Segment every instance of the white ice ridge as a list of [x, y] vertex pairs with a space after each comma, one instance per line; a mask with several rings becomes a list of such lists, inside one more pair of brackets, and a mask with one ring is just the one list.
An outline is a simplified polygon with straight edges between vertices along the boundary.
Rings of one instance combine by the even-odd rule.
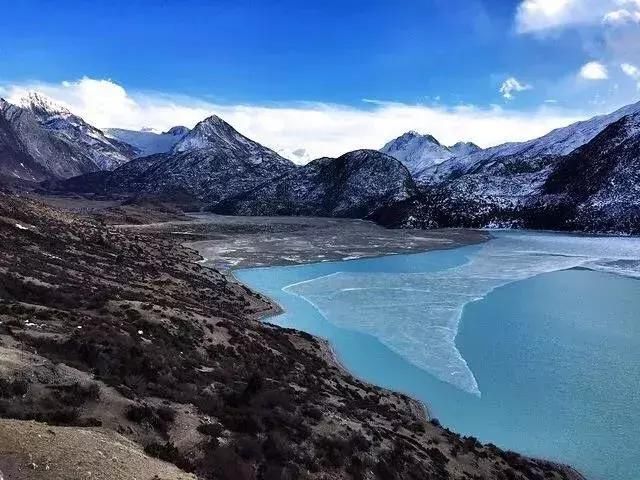
[[640, 240], [631, 238], [563, 236], [550, 234], [500, 233], [496, 238], [486, 243], [463, 265], [442, 271], [423, 273], [386, 273], [340, 272], [287, 286], [283, 290], [301, 297], [310, 303], [331, 323], [342, 328], [359, 331], [373, 336], [412, 364], [467, 392], [480, 396], [480, 390], [476, 379], [456, 346], [455, 341], [463, 309], [469, 303], [483, 298], [494, 289], [512, 282], [526, 279], [540, 274], [582, 266], [587, 268], [640, 278]]

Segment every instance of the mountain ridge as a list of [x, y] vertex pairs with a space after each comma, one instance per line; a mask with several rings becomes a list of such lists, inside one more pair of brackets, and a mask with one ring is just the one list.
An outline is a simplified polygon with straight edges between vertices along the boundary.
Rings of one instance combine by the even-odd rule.
[[[48, 182], [56, 190], [119, 196], [134, 195], [155, 196], [193, 208], [207, 208], [234, 214], [363, 216], [380, 219], [388, 226], [526, 226], [532, 228], [584, 229], [589, 231], [636, 232], [633, 216], [624, 214], [624, 205], [633, 210], [640, 195], [637, 179], [631, 170], [626, 169], [626, 178], [616, 173], [622, 157], [629, 162], [634, 162], [634, 149], [613, 144], [617, 139], [630, 146], [637, 133], [631, 126], [640, 112], [640, 103], [634, 103], [611, 113], [556, 129], [537, 139], [483, 149], [470, 142], [459, 142], [449, 148], [430, 135], [407, 132], [382, 148], [395, 155], [367, 150], [351, 152], [335, 159], [318, 159], [304, 166], [297, 166], [274, 151], [246, 137], [218, 116], [213, 115], [201, 121], [192, 130], [177, 126], [161, 135], [171, 135], [171, 141], [162, 152], [119, 167], [112, 172], [92, 173], [100, 169], [90, 164], [75, 166], [85, 175], [66, 181]], [[54, 154], [66, 147], [72, 155], [76, 148], [73, 137], [54, 134], [56, 122], [62, 121], [65, 128], [74, 122], [83, 127], [73, 114], [36, 97], [30, 110], [2, 103], [3, 117], [0, 154], [13, 158], [9, 171], [28, 170], [35, 180], [47, 179], [47, 170], [56, 167], [31, 159], [29, 148]], [[597, 171], [612, 175], [604, 180], [627, 186], [627, 192], [593, 181], [594, 185], [601, 185], [599, 192], [582, 205], [577, 197], [572, 202], [566, 198], [581, 191], [572, 182], [592, 167], [597, 158]], [[348, 162], [349, 168], [338, 168], [343, 159], [360, 155], [366, 157], [369, 164], [351, 168], [356, 162]], [[569, 188], [563, 197], [549, 190], [551, 184], [555, 189]], [[617, 136], [608, 129], [624, 119]], [[620, 211], [621, 224], [616, 227], [612, 211]], [[389, 194], [389, 186], [405, 193], [397, 197]], [[64, 171], [49, 176], [59, 180], [70, 174]], [[565, 224], [545, 219], [545, 215], [564, 219]], [[23, 133], [35, 131], [25, 145]], [[603, 151], [613, 151], [617, 157], [603, 155]], [[379, 215], [365, 204], [383, 210]], [[599, 148], [589, 147], [597, 137]]]
[[[387, 226], [413, 228], [458, 227], [504, 227], [635, 234], [640, 233], [640, 131], [640, 110], [609, 123], [588, 142], [565, 155], [533, 157], [510, 156], [482, 164], [447, 181], [427, 187], [414, 198], [386, 207], [371, 217]], [[623, 110], [634, 112], [635, 108]]]
[[225, 198], [247, 190], [296, 168], [294, 164], [270, 149], [244, 136], [219, 117], [211, 116], [200, 122], [175, 143], [169, 151], [137, 159], [112, 172], [100, 175], [90, 175], [55, 183], [55, 189], [107, 194], [154, 195], [166, 200], [176, 201], [191, 208], [199, 208], [216, 203]]
[[36, 117], [42, 126], [54, 135], [77, 148], [79, 154], [86, 155], [90, 157], [100, 170], [111, 170], [129, 161], [134, 153], [129, 144], [110, 139], [105, 135], [103, 131], [91, 125], [80, 117], [74, 114], [65, 107], [45, 96], [36, 92], [30, 92], [18, 102], [22, 107], [31, 111]]
[[422, 171], [441, 163], [451, 158], [455, 155], [450, 148], [443, 145], [434, 137], [429, 134], [423, 135], [413, 130], [405, 133], [384, 145], [380, 150], [381, 152], [389, 155], [401, 161], [409, 170], [414, 177], [419, 177]]
[[20, 100], [18, 105], [11, 103], [4, 99], [0, 99], [0, 117], [2, 117], [0, 137], [3, 144], [0, 149], [3, 153], [0, 159], [0, 174], [5, 177], [35, 182], [55, 178], [67, 178], [81, 174], [106, 169], [113, 169], [129, 161], [133, 153], [130, 146], [123, 143], [109, 140], [102, 131], [92, 126], [65, 108], [58, 105], [41, 95], [32, 92]]
[[445, 182], [456, 176], [473, 171], [498, 160], [506, 158], [517, 158], [521, 160], [536, 159], [543, 157], [556, 157], [566, 155], [590, 141], [610, 124], [629, 114], [640, 112], [640, 102], [624, 106], [609, 114], [599, 115], [586, 120], [575, 122], [567, 126], [554, 129], [543, 136], [522, 142], [509, 142], [472, 153], [466, 156], [455, 157], [449, 161], [433, 166], [422, 172], [418, 181], [428, 184], [436, 184]]
[[249, 215], [295, 215], [364, 218], [389, 202], [403, 200], [415, 193], [416, 187], [408, 170], [397, 160], [376, 150], [358, 150], [344, 154], [336, 159], [325, 157], [311, 162], [269, 182], [264, 183], [251, 190], [229, 198], [211, 208], [215, 213]]

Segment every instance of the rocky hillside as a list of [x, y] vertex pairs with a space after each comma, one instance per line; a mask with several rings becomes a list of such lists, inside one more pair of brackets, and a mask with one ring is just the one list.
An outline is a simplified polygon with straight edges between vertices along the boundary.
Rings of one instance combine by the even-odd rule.
[[211, 208], [218, 213], [241, 215], [296, 215], [364, 218], [381, 207], [391, 202], [404, 200], [416, 192], [415, 185], [408, 171], [398, 160], [374, 150], [357, 150], [335, 159], [329, 158], [318, 159], [275, 179], [264, 183], [255, 188], [231, 197]]
[[[79, 465], [73, 455], [81, 443], [88, 462], [100, 469], [100, 454], [89, 449], [98, 444], [103, 455], [113, 455], [112, 469], [121, 464], [124, 454], [138, 461], [126, 471], [143, 479], [183, 477], [174, 469], [174, 477], [165, 477], [171, 470], [143, 459], [133, 446], [118, 454], [123, 440], [109, 432], [116, 431], [143, 447], [146, 454], [160, 458], [202, 478], [226, 480], [307, 479], [578, 479], [579, 475], [564, 467], [527, 458], [453, 433], [422, 417], [420, 408], [407, 397], [368, 385], [342, 371], [333, 361], [324, 343], [306, 334], [265, 324], [258, 319], [275, 310], [267, 300], [196, 262], [197, 256], [174, 240], [104, 225], [33, 201], [0, 193], [0, 365], [0, 416], [21, 421], [2, 424], [16, 435], [0, 436], [0, 464], [18, 471], [37, 470], [30, 478], [77, 478]], [[30, 420], [74, 428], [58, 435], [56, 430], [22, 422]], [[94, 472], [90, 478], [122, 478], [110, 477]], [[16, 449], [15, 438], [25, 441]], [[40, 447], [52, 455], [41, 455]]]
[[98, 171], [62, 180], [49, 180], [42, 183], [42, 187], [47, 191], [63, 192], [65, 193], [94, 194], [107, 196], [124, 195], [140, 190], [144, 184], [144, 173], [157, 162], [165, 160], [165, 156], [159, 154], [134, 159], [113, 171]]
[[640, 234], [640, 113], [627, 116], [612, 124], [585, 146], [560, 159], [543, 186], [539, 204], [553, 209], [566, 208], [568, 227], [582, 230], [601, 231], [618, 231]]
[[38, 125], [34, 117], [27, 114], [0, 98], [0, 178], [5, 177], [12, 180], [40, 181], [50, 176], [48, 165], [39, 163], [30, 153], [29, 144], [39, 144], [54, 152], [53, 146], [46, 135], [32, 135], [30, 143], [22, 136], [23, 128], [17, 128], [20, 124], [35, 132], [39, 132]]
[[608, 124], [586, 144], [565, 155], [545, 155], [531, 158], [516, 154], [480, 163], [471, 169], [437, 185], [426, 188], [416, 197], [381, 210], [373, 216], [385, 225], [427, 228], [457, 226], [477, 227], [498, 226], [618, 233], [640, 233], [640, 178], [638, 172], [640, 165], [640, 113], [633, 113]]
[[129, 161], [135, 155], [132, 147], [121, 142], [108, 138], [98, 129], [88, 124], [84, 120], [39, 94], [31, 93], [15, 105], [0, 98], [0, 176], [31, 181], [38, 181], [54, 178], [67, 178], [85, 173], [103, 170], [111, 170]]
[[112, 430], [93, 427], [56, 426], [41, 422], [20, 420], [0, 419], [0, 474], [6, 480], [69, 480], [83, 478], [97, 480], [198, 480], [195, 475], [186, 473], [172, 464], [145, 454], [141, 446]]

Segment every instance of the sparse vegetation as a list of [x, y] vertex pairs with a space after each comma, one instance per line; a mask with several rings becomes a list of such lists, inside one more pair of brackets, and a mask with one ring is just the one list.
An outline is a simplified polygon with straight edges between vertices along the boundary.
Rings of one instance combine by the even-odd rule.
[[[218, 273], [194, 263], [195, 254], [171, 238], [142, 235], [111, 227], [0, 192], [0, 340], [18, 352], [31, 354], [51, 365], [64, 365], [95, 380], [61, 383], [44, 376], [27, 380], [18, 375], [0, 379], [0, 416], [44, 421], [62, 425], [96, 425], [117, 415], [123, 433], [143, 443], [146, 452], [208, 479], [318, 479], [322, 478], [441, 479], [454, 478], [452, 472], [470, 472], [465, 478], [568, 478], [562, 468], [500, 451], [469, 438], [464, 439], [415, 414], [410, 398], [368, 385], [349, 375], [333, 364], [323, 344], [310, 335], [261, 323], [259, 317], [273, 308], [266, 300]], [[126, 408], [115, 409], [108, 399], [115, 394]], [[178, 442], [173, 430], [189, 435], [191, 443]], [[16, 220], [30, 226], [28, 230], [15, 230]]]

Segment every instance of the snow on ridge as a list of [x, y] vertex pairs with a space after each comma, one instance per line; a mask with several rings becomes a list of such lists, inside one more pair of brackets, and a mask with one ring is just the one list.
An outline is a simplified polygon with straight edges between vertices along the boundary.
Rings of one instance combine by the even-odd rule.
[[116, 128], [109, 128], [104, 131], [107, 137], [126, 143], [134, 147], [137, 151], [138, 157], [161, 153], [166, 153], [172, 150], [175, 145], [189, 133], [189, 128], [179, 126], [173, 127], [166, 132], [161, 133], [157, 133], [149, 129], [141, 130], [140, 131]]
[[469, 155], [453, 156], [445, 161], [428, 167], [417, 173], [416, 179], [422, 183], [440, 183], [447, 180], [455, 173], [468, 172], [483, 166], [490, 166], [489, 162], [500, 158], [515, 157], [525, 160], [529, 159], [533, 160], [548, 156], [549, 157], [566, 155], [591, 141], [608, 126], [626, 116], [640, 113], [640, 102], [628, 105], [610, 114], [597, 116], [587, 120], [577, 122], [565, 127], [555, 129], [541, 137], [523, 142], [511, 142], [470, 153]]
[[410, 131], [387, 143], [380, 151], [395, 158], [404, 164], [409, 170], [414, 175], [421, 171], [434, 165], [437, 165], [454, 156], [449, 148], [441, 144], [432, 135], [421, 135], [414, 131]]
[[9, 123], [8, 127], [19, 139], [18, 145], [13, 146], [19, 148], [52, 175], [64, 178], [98, 170], [111, 170], [129, 161], [131, 152], [128, 146], [116, 143], [106, 137], [102, 131], [84, 121], [81, 117], [75, 115], [64, 106], [33, 90], [13, 104], [3, 100], [0, 104], [0, 111]]
[[30, 91], [18, 100], [18, 106], [28, 109], [37, 114], [40, 113], [45, 114], [48, 116], [60, 115], [64, 117], [73, 115], [69, 109], [47, 96], [36, 91]]

